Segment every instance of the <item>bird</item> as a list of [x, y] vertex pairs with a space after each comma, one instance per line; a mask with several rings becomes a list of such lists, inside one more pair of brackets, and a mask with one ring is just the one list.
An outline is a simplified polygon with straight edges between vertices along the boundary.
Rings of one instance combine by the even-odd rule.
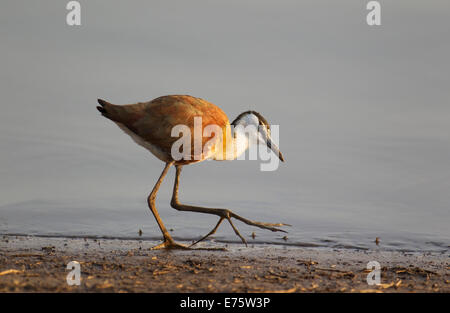
[[[219, 107], [208, 101], [188, 95], [165, 95], [146, 102], [139, 102], [134, 104], [116, 105], [101, 99], [97, 100], [100, 106], [96, 106], [101, 115], [111, 120], [137, 143], [165, 163], [163, 170], [147, 199], [147, 203], [156, 221], [163, 236], [163, 242], [151, 249], [190, 249], [196, 244], [204, 240], [215, 233], [223, 221], [227, 220], [235, 233], [246, 246], [246, 241], [232, 222], [233, 218], [249, 225], [276, 232], [287, 232], [279, 227], [292, 225], [282, 223], [265, 223], [250, 220], [239, 215], [228, 209], [218, 208], [209, 208], [182, 204], [178, 198], [180, 176], [183, 166], [204, 161], [208, 159], [219, 160], [232, 160], [237, 158], [245, 152], [251, 145], [262, 143], [272, 150], [283, 163], [284, 158], [278, 147], [271, 139], [270, 125], [260, 113], [253, 111], [246, 111], [240, 114], [230, 123], [228, 117]], [[155, 204], [156, 196], [162, 182], [171, 166], [176, 167], [172, 198], [170, 203], [173, 208], [179, 211], [193, 212], [216, 215], [220, 218], [212, 230], [189, 246], [183, 245], [175, 242], [162, 221]], [[174, 152], [181, 152], [173, 147], [179, 144], [180, 132], [173, 134], [176, 126], [195, 134], [197, 126], [201, 126], [200, 140], [188, 137], [181, 157]], [[217, 128], [205, 135], [205, 131], [209, 126]], [[201, 143], [201, 149], [195, 149], [196, 143]], [[222, 136], [215, 136], [221, 132]], [[245, 132], [248, 127], [250, 131]]]

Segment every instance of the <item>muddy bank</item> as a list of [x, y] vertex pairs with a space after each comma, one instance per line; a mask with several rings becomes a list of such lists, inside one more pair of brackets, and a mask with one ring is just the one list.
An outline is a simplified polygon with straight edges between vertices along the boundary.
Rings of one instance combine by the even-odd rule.
[[[0, 292], [7, 292], [450, 292], [449, 253], [413, 253], [386, 251], [371, 251], [344, 249], [302, 248], [287, 248], [259, 245], [245, 247], [241, 245], [227, 245], [227, 251], [153, 251], [149, 250], [156, 242], [132, 240], [91, 239], [75, 238], [49, 238], [22, 236], [2, 236], [0, 240]], [[81, 270], [81, 284], [77, 286], [69, 286], [66, 281], [66, 276], [71, 271], [65, 268], [70, 261], [79, 261]], [[368, 286], [366, 278], [369, 272], [366, 268], [369, 261], [377, 261], [381, 266], [381, 285]], [[209, 242], [205, 247], [213, 247]], [[216, 247], [226, 247], [217, 243]]]

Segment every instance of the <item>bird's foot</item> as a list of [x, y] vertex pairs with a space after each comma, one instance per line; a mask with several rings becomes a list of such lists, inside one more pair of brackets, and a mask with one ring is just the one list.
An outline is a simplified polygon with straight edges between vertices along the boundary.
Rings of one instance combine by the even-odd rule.
[[151, 248], [150, 250], [170, 249], [187, 250], [189, 250], [192, 249], [188, 247], [177, 243], [171, 239], [165, 239], [164, 242]]
[[225, 218], [229, 222], [236, 235], [240, 238], [243, 243], [247, 246], [247, 243], [245, 239], [234, 225], [232, 222], [231, 218], [234, 218], [243, 222], [249, 225], [269, 230], [275, 232], [287, 232], [276, 227], [285, 226], [291, 226], [290, 224], [282, 223], [267, 223], [252, 221], [242, 217], [236, 214], [229, 210], [225, 209], [220, 209], [212, 213], [220, 216], [219, 220], [215, 227], [206, 235], [192, 244], [191, 247], [204, 240], [215, 233], [222, 222]]
[[152, 250], [160, 250], [164, 249], [173, 250], [197, 250], [218, 251], [225, 251], [228, 249], [224, 248], [216, 248], [212, 247], [212, 248], [208, 247], [192, 248], [193, 244], [191, 246], [187, 246], [179, 244], [172, 240], [167, 240], [167, 238], [164, 242], [149, 249]]

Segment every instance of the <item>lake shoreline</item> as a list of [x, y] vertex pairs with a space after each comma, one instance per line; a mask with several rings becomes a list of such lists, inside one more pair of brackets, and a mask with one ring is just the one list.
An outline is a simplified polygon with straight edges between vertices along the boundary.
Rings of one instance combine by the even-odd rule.
[[[149, 249], [158, 242], [141, 240], [36, 237], [32, 236], [4, 236], [0, 240], [0, 292], [272, 292], [450, 292], [449, 253], [384, 251], [301, 247], [285, 247], [257, 244], [248, 246], [208, 242], [198, 246], [204, 248], [225, 248], [226, 251], [193, 250], [187, 251], [154, 251]], [[367, 264], [371, 261], [377, 261], [381, 267], [380, 285], [367, 285]], [[69, 286], [65, 280], [71, 269], [66, 268], [71, 261], [79, 262], [81, 270], [81, 285]]]

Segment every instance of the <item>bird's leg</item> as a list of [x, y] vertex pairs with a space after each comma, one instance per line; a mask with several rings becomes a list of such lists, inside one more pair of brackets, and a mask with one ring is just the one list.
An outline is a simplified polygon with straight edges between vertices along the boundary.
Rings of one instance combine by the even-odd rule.
[[239, 236], [243, 243], [247, 245], [245, 238], [242, 236], [232, 222], [231, 218], [237, 219], [249, 225], [269, 230], [276, 232], [276, 231], [287, 232], [275, 227], [280, 226], [290, 226], [289, 224], [279, 223], [265, 223], [252, 221], [242, 217], [238, 215], [227, 209], [209, 208], [187, 205], [181, 204], [178, 198], [179, 182], [179, 178], [181, 173], [182, 165], [176, 165], [176, 175], [174, 185], [172, 198], [171, 202], [171, 206], [177, 210], [182, 211], [188, 211], [200, 213], [211, 214], [219, 216], [220, 218], [218, 222], [214, 228], [206, 235], [192, 245], [204, 240], [208, 237], [215, 233], [220, 225], [224, 219], [227, 219], [237, 236]]
[[165, 227], [159, 215], [155, 205], [156, 196], [160, 186], [169, 169], [173, 162], [168, 162], [165, 167], [153, 189], [149, 196], [147, 200], [149, 207], [155, 218], [162, 233], [164, 238], [164, 242], [152, 248], [153, 249], [169, 248], [172, 249], [176, 248], [179, 249], [188, 249], [185, 246], [177, 244], [173, 239]]
[[204, 240], [208, 237], [214, 234], [217, 230], [220, 225], [224, 219], [224, 217], [220, 217], [219, 221], [218, 222], [214, 228], [206, 235], [200, 239], [190, 245], [190, 247], [191, 247]]

